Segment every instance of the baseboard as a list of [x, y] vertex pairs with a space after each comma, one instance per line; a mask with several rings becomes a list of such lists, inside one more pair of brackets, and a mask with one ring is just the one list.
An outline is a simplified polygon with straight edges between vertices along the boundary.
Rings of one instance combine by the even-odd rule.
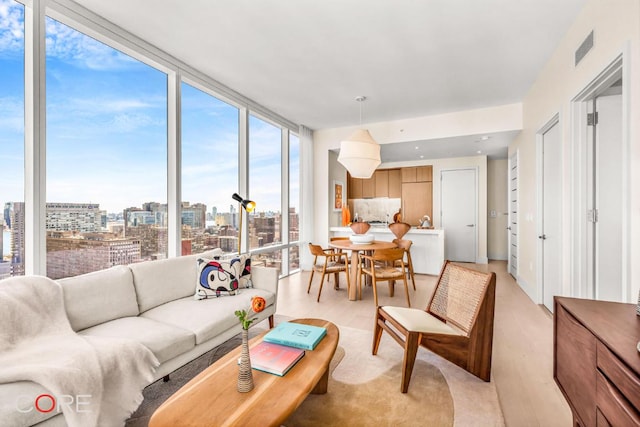
[[531, 288], [529, 284], [520, 276], [518, 275], [516, 279], [516, 281], [526, 294], [531, 300], [533, 302], [537, 304], [539, 303], [535, 300], [537, 299], [535, 287]]
[[476, 258], [476, 263], [479, 264], [488, 264], [488, 258], [486, 257], [478, 257], [480, 258]]

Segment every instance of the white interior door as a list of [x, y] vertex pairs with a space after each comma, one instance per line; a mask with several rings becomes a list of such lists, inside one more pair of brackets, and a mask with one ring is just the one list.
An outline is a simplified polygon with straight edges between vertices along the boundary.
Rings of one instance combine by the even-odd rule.
[[445, 255], [448, 260], [463, 262], [476, 262], [477, 236], [477, 171], [473, 169], [459, 169], [457, 170], [441, 170], [441, 221], [445, 236]]
[[508, 272], [517, 280], [518, 266], [518, 225], [517, 221], [518, 205], [518, 152], [516, 151], [509, 160], [509, 172], [508, 195], [509, 211], [508, 238]]
[[561, 231], [562, 200], [561, 191], [561, 158], [562, 154], [561, 145], [560, 128], [557, 122], [542, 134], [542, 213], [540, 241], [542, 248], [542, 285], [543, 303], [547, 309], [553, 312], [553, 296], [561, 294], [562, 287], [561, 282], [562, 278], [561, 271], [561, 252], [562, 248]]
[[595, 299], [623, 302], [622, 263], [623, 250], [622, 243], [623, 188], [622, 167], [623, 162], [622, 141], [622, 103], [621, 86], [614, 85], [610, 90], [595, 98], [593, 105], [597, 114], [594, 124], [590, 164], [592, 168], [590, 175], [593, 186], [589, 219], [591, 251], [589, 259], [592, 263], [590, 269]]

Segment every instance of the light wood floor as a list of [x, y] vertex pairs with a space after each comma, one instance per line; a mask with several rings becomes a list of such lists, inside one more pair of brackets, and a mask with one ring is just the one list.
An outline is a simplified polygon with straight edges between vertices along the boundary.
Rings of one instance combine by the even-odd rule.
[[[553, 379], [553, 321], [549, 312], [531, 301], [506, 271], [506, 262], [493, 261], [486, 265], [470, 265], [477, 269], [495, 271], [497, 276], [492, 373], [492, 379], [495, 383], [507, 426], [571, 426], [571, 412]], [[371, 287], [363, 289], [363, 301], [349, 301], [347, 297], [345, 276], [340, 274], [341, 288], [337, 291], [333, 289], [334, 281], [324, 283], [320, 303], [316, 302], [320, 276], [315, 275], [310, 294], [306, 293], [310, 272], [302, 272], [280, 280], [277, 314], [294, 317], [314, 317], [327, 319], [339, 325], [373, 331], [375, 312]], [[436, 276], [416, 275], [416, 292], [409, 283], [412, 307], [424, 308], [435, 286]], [[396, 285], [395, 296], [391, 298], [386, 284], [378, 284], [379, 304], [405, 305], [404, 287], [401, 282]]]

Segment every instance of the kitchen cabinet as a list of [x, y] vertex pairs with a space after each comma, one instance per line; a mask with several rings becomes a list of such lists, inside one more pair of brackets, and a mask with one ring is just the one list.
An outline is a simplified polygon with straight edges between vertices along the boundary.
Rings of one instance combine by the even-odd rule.
[[432, 182], [432, 166], [428, 165], [430, 166], [421, 166], [416, 168], [416, 181], [419, 182]]
[[348, 199], [358, 199], [363, 198], [363, 192], [362, 179], [354, 178], [349, 175], [348, 192]]
[[433, 167], [430, 165], [425, 166], [409, 167], [401, 168], [402, 180], [403, 183], [410, 182], [432, 182], [432, 171]]
[[560, 297], [554, 297], [554, 378], [571, 409], [575, 426], [587, 427], [596, 426], [640, 426], [640, 360], [636, 346], [640, 338], [640, 318], [635, 314], [636, 304], [631, 304]]
[[375, 197], [388, 197], [389, 189], [389, 184], [388, 186], [389, 181], [388, 177], [389, 177], [389, 170], [376, 170], [374, 174], [375, 178]]
[[401, 170], [402, 183], [415, 182], [417, 182], [417, 171], [416, 167], [402, 167]]
[[389, 169], [388, 182], [388, 198], [402, 198], [402, 186], [401, 169]]
[[371, 178], [367, 179], [362, 179], [362, 198], [372, 198], [376, 197], [376, 195], [375, 190], [376, 192], [375, 183], [375, 174], [373, 174]]
[[412, 225], [419, 225], [421, 218], [425, 215], [429, 215], [430, 218], [433, 218], [432, 211], [432, 182], [402, 182], [402, 215], [403, 221]]

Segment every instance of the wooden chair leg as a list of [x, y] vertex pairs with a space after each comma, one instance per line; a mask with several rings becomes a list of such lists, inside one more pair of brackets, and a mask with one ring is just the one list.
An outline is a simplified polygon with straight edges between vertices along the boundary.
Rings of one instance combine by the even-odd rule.
[[312, 268], [309, 280], [308, 286], [307, 293], [310, 293], [311, 285], [312, 285], [312, 281], [314, 276], [315, 270]]
[[409, 273], [413, 286], [414, 292], [416, 289], [414, 272], [410, 253], [407, 253], [408, 257], [407, 259], [409, 268]]
[[324, 272], [322, 275], [320, 284], [318, 293], [317, 302], [319, 302], [325, 277], [325, 276]]
[[337, 273], [334, 273], [335, 279], [334, 289], [337, 290], [339, 289], [339, 272], [335, 272]]
[[358, 263], [356, 279], [357, 281], [357, 293], [356, 298], [361, 300], [362, 298], [362, 270], [360, 262]]
[[414, 273], [412, 265], [410, 265], [409, 271], [411, 280], [412, 282], [414, 291], [416, 290], [415, 279]]
[[[351, 286], [350, 279], [349, 265], [348, 262], [345, 262], [345, 273], [347, 285], [347, 294], [349, 294]], [[345, 261], [348, 261], [346, 257], [345, 255]], [[357, 294], [356, 297], [357, 299]]]
[[379, 310], [379, 306], [377, 309], [376, 321], [374, 331], [372, 347], [372, 355], [377, 355], [382, 334], [383, 330], [381, 326], [380, 327], [380, 322], [384, 322], [381, 316]]
[[406, 275], [403, 275], [403, 279], [406, 297], [408, 307], [411, 307], [410, 300], [408, 285]]
[[[374, 303], [377, 308], [378, 305], [377, 284], [377, 283], [375, 274], [373, 274], [372, 277], [372, 284], [374, 296]], [[374, 268], [373, 265], [372, 268]]]
[[388, 281], [389, 293], [390, 297], [393, 297], [395, 293], [395, 280], [390, 280]]
[[419, 344], [419, 333], [410, 331], [406, 337], [403, 364], [401, 388], [401, 393], [407, 393], [416, 357]]

